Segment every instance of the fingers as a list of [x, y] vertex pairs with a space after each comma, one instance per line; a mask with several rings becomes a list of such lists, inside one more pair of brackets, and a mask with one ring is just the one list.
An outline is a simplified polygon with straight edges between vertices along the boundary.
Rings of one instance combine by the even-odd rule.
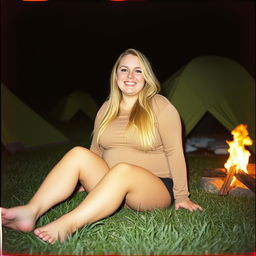
[[191, 212], [195, 211], [196, 210], [198, 209], [194, 206], [196, 205], [191, 205], [187, 208], [185, 209], [187, 209]]
[[197, 209], [201, 211], [204, 211], [204, 207], [203, 209], [200, 205], [197, 205]]
[[178, 210], [180, 208], [179, 204], [175, 204], [175, 210]]
[[190, 203], [192, 203], [190, 209], [191, 211], [198, 210], [203, 211], [204, 209], [199, 205], [192, 202]]
[[198, 210], [203, 211], [204, 209], [200, 206], [195, 204], [193, 207], [192, 206], [190, 211], [193, 211]]
[[184, 208], [190, 211], [191, 212], [197, 210], [203, 211], [204, 210], [200, 205], [196, 204], [189, 200], [187, 201], [186, 201], [175, 204], [175, 210], [178, 210], [180, 208]]

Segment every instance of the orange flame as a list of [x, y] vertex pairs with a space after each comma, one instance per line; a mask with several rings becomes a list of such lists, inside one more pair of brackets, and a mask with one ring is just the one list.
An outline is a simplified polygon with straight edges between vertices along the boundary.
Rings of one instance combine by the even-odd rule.
[[[229, 157], [227, 161], [224, 166], [229, 171], [232, 166], [236, 166], [236, 171], [241, 170], [242, 170], [248, 174], [247, 167], [249, 160], [250, 155], [251, 155], [249, 151], [245, 149], [245, 146], [249, 146], [253, 144], [253, 143], [252, 139], [248, 136], [247, 125], [241, 124], [240, 124], [232, 130], [231, 134], [233, 135], [233, 141], [226, 141], [229, 146], [228, 153], [229, 151]], [[231, 184], [237, 179], [234, 177]]]

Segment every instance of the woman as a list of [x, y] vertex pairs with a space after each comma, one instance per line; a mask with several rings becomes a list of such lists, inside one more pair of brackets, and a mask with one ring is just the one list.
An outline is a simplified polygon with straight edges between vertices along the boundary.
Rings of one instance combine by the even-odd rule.
[[199, 205], [192, 202], [188, 197], [186, 168], [182, 146], [180, 118], [176, 110], [166, 98], [157, 94], [160, 88], [159, 84], [146, 57], [138, 51], [133, 49], [128, 49], [118, 57], [111, 74], [111, 89], [109, 100], [105, 102], [98, 112], [95, 122], [94, 134], [90, 150], [80, 147], [75, 147], [68, 152], [51, 171], [30, 201], [25, 205], [7, 209], [2, 207], [2, 221], [4, 226], [26, 232], [32, 231], [38, 218], [55, 205], [69, 197], [73, 192], [79, 180], [88, 194], [78, 207], [54, 221], [44, 226], [35, 229], [34, 234], [43, 240], [52, 244], [57, 240], [63, 242], [67, 237], [78, 229], [89, 223], [95, 222], [112, 214], [123, 204], [130, 209], [143, 211], [158, 208], [167, 208], [175, 198], [175, 209], [185, 208], [191, 211], [198, 209], [203, 210]]

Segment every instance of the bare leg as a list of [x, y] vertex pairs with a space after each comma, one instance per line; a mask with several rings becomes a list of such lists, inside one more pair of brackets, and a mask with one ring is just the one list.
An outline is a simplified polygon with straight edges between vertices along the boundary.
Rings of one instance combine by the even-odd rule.
[[32, 231], [38, 218], [54, 205], [64, 200], [72, 194], [77, 184], [78, 179], [89, 193], [99, 181], [109, 170], [109, 169], [105, 161], [87, 149], [80, 147], [75, 147], [66, 154], [52, 170], [27, 205], [7, 209], [5, 208], [1, 208], [2, 220], [2, 224], [7, 227], [22, 231]]
[[71, 234], [86, 224], [91, 223], [111, 215], [120, 205], [124, 200], [129, 207], [136, 210], [149, 210], [155, 208], [163, 208], [168, 206], [171, 200], [170, 196], [166, 188], [160, 179], [148, 171], [137, 166], [121, 163], [112, 168], [101, 180], [96, 186], [88, 195], [80, 205], [72, 211], [64, 215], [55, 221], [48, 224], [35, 230], [34, 233], [42, 239], [50, 243], [54, 243], [57, 239], [62, 242]]

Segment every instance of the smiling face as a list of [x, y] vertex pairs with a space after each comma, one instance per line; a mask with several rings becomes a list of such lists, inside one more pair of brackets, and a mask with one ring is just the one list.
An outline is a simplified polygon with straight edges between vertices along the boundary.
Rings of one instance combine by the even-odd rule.
[[138, 56], [130, 54], [123, 56], [118, 66], [116, 74], [117, 78], [117, 84], [123, 95], [128, 96], [137, 96], [142, 89], [143, 89], [145, 82]]

